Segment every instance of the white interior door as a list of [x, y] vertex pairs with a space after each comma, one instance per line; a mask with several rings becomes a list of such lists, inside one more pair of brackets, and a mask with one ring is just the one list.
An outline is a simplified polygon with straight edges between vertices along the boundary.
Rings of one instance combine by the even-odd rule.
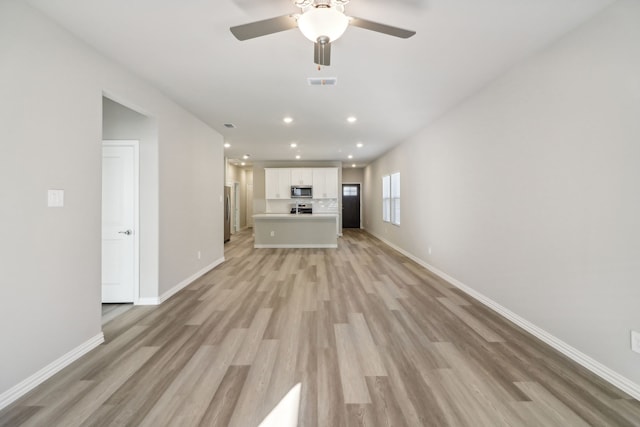
[[102, 302], [134, 302], [137, 288], [137, 163], [137, 146], [136, 142], [124, 143], [115, 143], [103, 142], [102, 172]]

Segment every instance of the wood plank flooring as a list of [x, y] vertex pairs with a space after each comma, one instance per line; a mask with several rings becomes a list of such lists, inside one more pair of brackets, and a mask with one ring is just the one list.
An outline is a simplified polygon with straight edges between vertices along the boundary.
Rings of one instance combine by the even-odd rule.
[[117, 304], [111, 303], [102, 303], [102, 323], [103, 325], [109, 322], [134, 306], [132, 303]]
[[106, 342], [0, 413], [0, 426], [256, 426], [296, 383], [302, 383], [299, 426], [640, 426], [640, 403], [572, 362], [363, 231], [346, 229], [337, 249], [253, 249], [250, 230], [235, 235], [225, 247], [227, 261], [158, 307], [134, 307], [104, 325]]

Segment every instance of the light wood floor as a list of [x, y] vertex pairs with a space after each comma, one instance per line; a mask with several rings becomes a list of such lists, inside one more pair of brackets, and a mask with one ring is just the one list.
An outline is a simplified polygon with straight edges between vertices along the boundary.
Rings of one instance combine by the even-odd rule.
[[129, 303], [102, 303], [102, 323], [103, 325], [109, 322], [128, 310], [133, 308], [133, 304]]
[[300, 421], [301, 426], [365, 425], [370, 426], [623, 426], [640, 425], [640, 404], [478, 304], [464, 294], [360, 230], [346, 230], [338, 249], [253, 249], [250, 231], [234, 235], [225, 248], [227, 261], [159, 307], [134, 307], [103, 326], [107, 342], [64, 370], [1, 413], [0, 424], [15, 426], [190, 425], [256, 426], [294, 384], [302, 382]]

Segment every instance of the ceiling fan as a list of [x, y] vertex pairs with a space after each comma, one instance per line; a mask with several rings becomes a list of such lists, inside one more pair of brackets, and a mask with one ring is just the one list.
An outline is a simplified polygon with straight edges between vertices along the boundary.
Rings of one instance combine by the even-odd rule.
[[293, 0], [294, 4], [301, 9], [301, 14], [291, 14], [231, 27], [230, 30], [237, 39], [242, 41], [291, 29], [298, 27], [305, 37], [314, 42], [314, 63], [325, 66], [330, 65], [331, 49], [331, 43], [338, 39], [345, 32], [346, 28], [350, 25], [401, 38], [409, 38], [416, 32], [355, 17], [350, 17], [344, 14], [344, 6], [350, 0]]

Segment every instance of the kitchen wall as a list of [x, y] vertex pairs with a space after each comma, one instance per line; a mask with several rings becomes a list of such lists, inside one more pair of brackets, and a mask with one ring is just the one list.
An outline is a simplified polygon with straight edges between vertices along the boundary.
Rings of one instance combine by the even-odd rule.
[[347, 183], [364, 183], [364, 168], [342, 168], [342, 182]]
[[[222, 228], [223, 150], [221, 136], [147, 83], [99, 54], [21, 0], [0, 1], [0, 141], [0, 210], [4, 226], [0, 230], [0, 349], [0, 408], [35, 385], [39, 378], [46, 377], [101, 342], [101, 155], [103, 94], [157, 122], [158, 168], [159, 265], [157, 298], [167, 295], [205, 269], [223, 259], [223, 232]], [[47, 208], [47, 189], [65, 189], [64, 208]], [[202, 251], [202, 259], [197, 261], [197, 250]]]
[[[640, 190], [640, 119], [640, 1], [620, 0], [592, 20], [522, 63], [366, 168], [365, 175], [365, 225], [368, 230], [432, 266], [587, 356], [594, 366], [607, 368], [627, 378], [640, 397], [640, 355], [630, 351], [630, 329], [640, 330]], [[381, 176], [398, 170], [401, 174], [402, 200], [401, 226], [393, 226], [381, 221]]]

